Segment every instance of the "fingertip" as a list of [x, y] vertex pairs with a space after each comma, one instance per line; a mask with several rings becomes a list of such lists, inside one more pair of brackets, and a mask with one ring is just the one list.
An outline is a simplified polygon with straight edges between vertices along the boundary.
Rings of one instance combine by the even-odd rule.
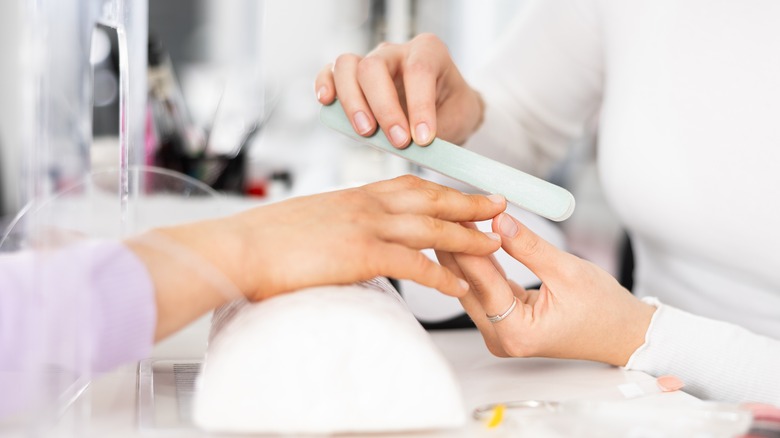
[[427, 146], [433, 141], [434, 137], [433, 132], [431, 128], [428, 123], [424, 122], [420, 122], [415, 126], [413, 138], [415, 143], [421, 146]]
[[513, 217], [506, 213], [501, 212], [493, 221], [493, 230], [498, 233], [503, 237], [510, 238], [510, 239], [515, 237], [519, 231], [519, 227], [517, 221]]
[[494, 203], [495, 204], [501, 205], [505, 205], [506, 201], [506, 199], [503, 195], [497, 194], [492, 194], [487, 196], [487, 199]]
[[466, 280], [459, 278], [458, 279], [458, 284], [461, 290], [464, 294], [468, 292], [470, 288], [468, 283]]
[[316, 89], [316, 97], [319, 102], [324, 105], [328, 105], [332, 103], [334, 99], [333, 95], [332, 97], [328, 86], [323, 85]]
[[399, 149], [404, 149], [409, 146], [411, 138], [407, 130], [399, 125], [394, 125], [387, 131], [388, 138], [393, 146]]
[[375, 125], [373, 122], [364, 111], [357, 111], [353, 116], [353, 123], [355, 131], [359, 134], [363, 136], [368, 136], [374, 133], [375, 129]]

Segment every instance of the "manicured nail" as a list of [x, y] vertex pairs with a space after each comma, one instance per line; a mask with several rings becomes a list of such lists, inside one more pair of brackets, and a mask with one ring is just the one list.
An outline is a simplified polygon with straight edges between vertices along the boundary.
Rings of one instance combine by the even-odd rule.
[[322, 86], [317, 90], [316, 95], [318, 101], [322, 101], [322, 100], [324, 96], [327, 92], [327, 88], [326, 86]]
[[404, 146], [407, 142], [408, 138], [408, 134], [403, 128], [398, 125], [393, 125], [389, 130], [390, 137], [391, 141], [394, 145], [399, 147]]
[[487, 237], [495, 241], [501, 241], [501, 236], [496, 233], [488, 232], [490, 233], [485, 233]]
[[486, 197], [492, 202], [498, 204], [503, 204], [505, 200], [505, 198], [501, 195], [495, 194], [493, 194]]
[[657, 378], [656, 382], [658, 386], [662, 392], [671, 392], [676, 391], [684, 387], [684, 382], [679, 378], [675, 376], [669, 375], [665, 375]]
[[364, 135], [368, 134], [372, 129], [368, 116], [362, 111], [357, 111], [353, 117], [355, 125], [359, 134]]
[[513, 237], [517, 234], [518, 230], [518, 226], [511, 217], [507, 215], [502, 213], [498, 218], [499, 222], [499, 230], [503, 236], [509, 237]]
[[418, 144], [428, 144], [430, 140], [430, 136], [431, 134], [430, 129], [426, 123], [422, 122], [417, 125], [415, 129], [415, 142]]
[[464, 291], [468, 291], [469, 289], [469, 283], [462, 279], [458, 279], [459, 284]]

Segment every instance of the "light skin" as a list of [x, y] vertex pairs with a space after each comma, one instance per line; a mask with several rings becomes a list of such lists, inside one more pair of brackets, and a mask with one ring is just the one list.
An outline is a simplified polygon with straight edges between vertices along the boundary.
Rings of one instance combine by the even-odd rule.
[[[491, 353], [500, 356], [543, 356], [594, 360], [624, 366], [632, 353], [641, 345], [655, 309], [637, 299], [618, 284], [613, 277], [595, 265], [560, 250], [536, 236], [516, 220], [504, 214], [493, 220], [493, 230], [498, 233], [500, 222], [508, 227], [502, 235], [502, 246], [509, 254], [532, 270], [544, 282], [540, 290], [526, 290], [507, 279], [501, 268], [492, 257], [437, 250], [440, 263], [470, 283], [470, 292], [461, 298], [461, 302], [480, 330]], [[423, 34], [404, 44], [382, 44], [364, 57], [352, 54], [340, 55], [334, 64], [326, 66], [317, 76], [314, 87], [319, 103], [329, 104], [338, 98], [359, 134], [368, 136], [380, 128], [397, 148], [408, 147], [412, 138], [418, 144], [427, 146], [436, 136], [460, 145], [481, 125], [485, 107], [479, 94], [462, 77], [443, 42], [432, 34]], [[496, 315], [507, 311], [513, 296], [519, 299], [517, 308], [503, 321], [490, 324], [485, 314]]]
[[383, 43], [364, 57], [352, 54], [345, 54], [338, 57], [334, 63], [322, 69], [315, 80], [315, 90], [319, 101], [323, 104], [331, 104], [337, 96], [357, 133], [366, 136], [372, 135], [379, 125], [394, 146], [400, 148], [408, 147], [412, 138], [417, 144], [427, 145], [437, 136], [460, 145], [480, 124], [483, 111], [481, 97], [464, 79], [451, 58], [445, 45], [433, 34], [422, 34], [405, 44]]
[[[501, 235], [503, 248], [510, 255], [526, 266], [543, 281], [540, 290], [527, 290], [507, 278], [505, 273], [493, 256], [480, 256], [436, 250], [439, 262], [469, 282], [471, 290], [459, 300], [481, 332], [490, 351], [500, 357], [523, 357], [536, 356], [593, 360], [624, 367], [634, 350], [643, 344], [646, 331], [655, 309], [634, 297], [610, 275], [595, 265], [557, 248], [535, 234], [510, 215], [503, 213], [493, 220], [492, 229]], [[507, 310], [516, 296], [518, 301], [515, 309], [503, 320], [491, 324], [486, 315], [499, 315]]]
[[[493, 253], [500, 247], [500, 239], [496, 233], [484, 233], [465, 227], [459, 223], [491, 219], [506, 209], [506, 201], [500, 196], [469, 195], [409, 175], [356, 188], [293, 199], [257, 208], [227, 218], [159, 229], [125, 243], [146, 264], [155, 287], [158, 318], [155, 339], [162, 339], [209, 311], [232, 299], [244, 297], [252, 301], [260, 301], [276, 295], [318, 285], [347, 284], [382, 276], [411, 280], [453, 296], [461, 296], [467, 293], [468, 285], [448, 269], [425, 257], [419, 250], [426, 248], [483, 256]], [[214, 278], [214, 273], [222, 282], [207, 281]]]

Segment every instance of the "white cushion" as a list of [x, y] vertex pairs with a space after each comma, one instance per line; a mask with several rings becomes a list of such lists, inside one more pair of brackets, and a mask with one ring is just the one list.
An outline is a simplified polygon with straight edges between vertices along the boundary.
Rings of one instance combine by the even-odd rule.
[[466, 417], [458, 384], [448, 363], [403, 303], [395, 293], [362, 286], [332, 286], [305, 290], [280, 296], [258, 303], [235, 303], [217, 312], [205, 363], [198, 382], [193, 417], [199, 427], [212, 431], [254, 433], [296, 433], [383, 432], [451, 428], [463, 425]]

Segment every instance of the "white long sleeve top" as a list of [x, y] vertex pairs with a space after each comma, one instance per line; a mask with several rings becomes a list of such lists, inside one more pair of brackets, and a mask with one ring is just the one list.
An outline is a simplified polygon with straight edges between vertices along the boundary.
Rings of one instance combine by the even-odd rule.
[[780, 402], [780, 104], [780, 2], [773, 0], [531, 0], [505, 39], [497, 45], [475, 85], [486, 101], [485, 119], [479, 131], [470, 138], [466, 147], [532, 173], [543, 174], [585, 130], [586, 122], [598, 116], [599, 136], [597, 155], [599, 174], [607, 199], [630, 233], [635, 252], [635, 293], [659, 306], [643, 345], [633, 355], [626, 367], [656, 374], [675, 374], [684, 380], [690, 393], [710, 400]]

